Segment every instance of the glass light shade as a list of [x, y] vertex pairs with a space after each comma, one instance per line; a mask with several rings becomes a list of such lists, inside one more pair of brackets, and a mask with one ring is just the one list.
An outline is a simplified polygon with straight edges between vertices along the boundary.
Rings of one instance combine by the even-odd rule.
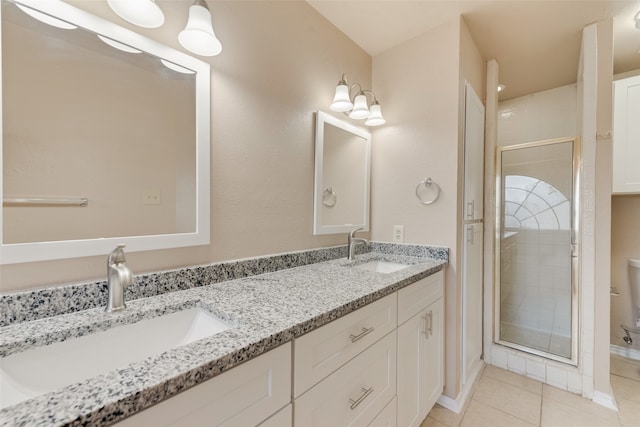
[[355, 97], [354, 105], [353, 109], [349, 115], [350, 118], [355, 119], [363, 119], [368, 118], [370, 113], [367, 104], [367, 100], [365, 94], [360, 94]]
[[157, 28], [163, 24], [165, 18], [163, 12], [154, 0], [107, 0], [107, 2], [114, 12], [123, 19], [135, 25], [146, 28]]
[[212, 25], [211, 14], [207, 8], [198, 4], [190, 5], [188, 21], [186, 27], [179, 33], [178, 38], [181, 45], [186, 49], [198, 55], [205, 56], [215, 56], [222, 52], [222, 45], [215, 35]]
[[16, 3], [16, 6], [25, 13], [35, 19], [46, 24], [59, 28], [64, 29], [75, 29], [78, 27], [67, 22], [53, 17], [44, 13]]
[[366, 121], [365, 120], [365, 125], [370, 126], [378, 126], [383, 124], [387, 121], [383, 117], [381, 113], [381, 108], [379, 104], [376, 100], [370, 107], [370, 114]]
[[168, 68], [174, 71], [184, 74], [193, 74], [196, 72], [192, 70], [178, 65], [164, 59], [160, 59], [161, 63]]
[[116, 41], [104, 36], [97, 34], [97, 37], [106, 44], [112, 47], [125, 52], [130, 53], [141, 53], [141, 51], [124, 44]]
[[349, 94], [349, 87], [345, 84], [339, 84], [336, 88], [335, 96], [331, 105], [330, 104], [330, 109], [337, 112], [346, 112], [352, 109], [353, 105], [350, 99]]

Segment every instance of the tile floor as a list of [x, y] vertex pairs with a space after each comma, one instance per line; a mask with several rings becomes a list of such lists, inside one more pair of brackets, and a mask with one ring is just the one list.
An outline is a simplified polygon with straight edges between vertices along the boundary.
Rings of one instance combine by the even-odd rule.
[[623, 369], [629, 369], [639, 374], [636, 379], [611, 374], [611, 381], [620, 412], [610, 410], [574, 394], [492, 366], [486, 366], [462, 414], [456, 414], [439, 405], [435, 406], [420, 427], [571, 427], [640, 427], [640, 361], [634, 370], [633, 366], [624, 366]]

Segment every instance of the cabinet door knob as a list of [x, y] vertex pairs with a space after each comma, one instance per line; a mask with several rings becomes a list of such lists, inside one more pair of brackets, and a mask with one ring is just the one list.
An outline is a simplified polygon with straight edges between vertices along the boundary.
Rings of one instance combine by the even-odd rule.
[[350, 405], [350, 409], [353, 410], [373, 392], [373, 387], [371, 387], [367, 389], [365, 388], [361, 388], [362, 394], [359, 398], [355, 400], [350, 398], [349, 401]]
[[368, 328], [363, 327], [361, 333], [357, 335], [351, 334], [350, 337], [352, 343], [354, 343], [370, 333], [374, 331], [374, 327]]

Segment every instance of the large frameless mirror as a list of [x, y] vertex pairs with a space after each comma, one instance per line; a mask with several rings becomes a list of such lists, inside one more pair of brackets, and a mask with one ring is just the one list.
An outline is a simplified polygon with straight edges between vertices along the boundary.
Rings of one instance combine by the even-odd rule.
[[0, 22], [2, 34], [2, 172], [0, 193], [3, 203], [0, 215], [0, 262], [4, 264], [105, 254], [120, 243], [127, 244], [127, 252], [207, 244], [209, 239], [210, 66], [204, 62], [58, 0], [2, 0]]
[[498, 222], [496, 237], [496, 264], [497, 277], [495, 339], [500, 344], [568, 363], [577, 364], [578, 290], [577, 283], [578, 247], [580, 146], [579, 139], [565, 138], [498, 148], [498, 177], [497, 202]]
[[314, 234], [331, 234], [348, 232], [360, 227], [365, 231], [369, 230], [370, 165], [371, 137], [370, 133], [325, 113], [318, 112], [316, 118], [315, 159], [314, 224]]

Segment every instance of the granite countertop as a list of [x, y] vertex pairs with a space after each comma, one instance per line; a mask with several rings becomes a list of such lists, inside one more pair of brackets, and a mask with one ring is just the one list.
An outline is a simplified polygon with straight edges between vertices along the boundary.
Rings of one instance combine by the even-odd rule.
[[[342, 258], [139, 299], [127, 302], [127, 310], [109, 315], [100, 307], [37, 320], [13, 324], [0, 328], [0, 355], [4, 356], [73, 337], [192, 307], [204, 308], [233, 325], [231, 329], [64, 388], [0, 410], [0, 426], [108, 425], [215, 376], [242, 363], [444, 268], [447, 261], [419, 257], [372, 252], [358, 256], [354, 262]], [[406, 264], [411, 266], [389, 274], [372, 272], [352, 267], [374, 260], [382, 260]]]

